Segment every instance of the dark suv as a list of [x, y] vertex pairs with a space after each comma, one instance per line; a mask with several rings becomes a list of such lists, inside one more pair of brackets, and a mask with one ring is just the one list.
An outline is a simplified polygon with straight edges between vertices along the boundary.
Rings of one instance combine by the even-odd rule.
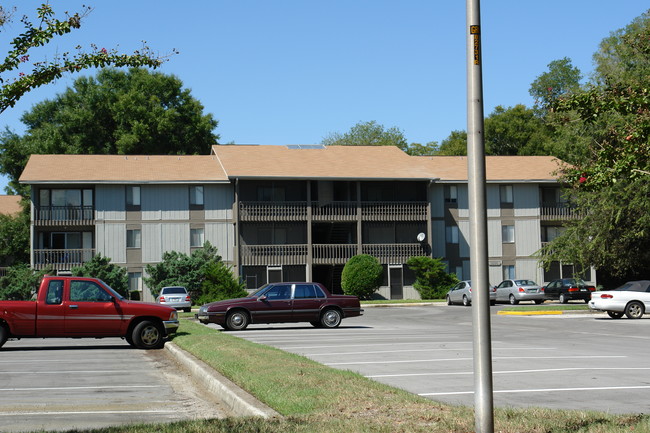
[[546, 299], [557, 299], [561, 303], [566, 303], [570, 300], [582, 300], [587, 304], [591, 298], [591, 293], [595, 291], [595, 287], [586, 283], [582, 279], [570, 278], [565, 278], [553, 281], [544, 287], [544, 291]]

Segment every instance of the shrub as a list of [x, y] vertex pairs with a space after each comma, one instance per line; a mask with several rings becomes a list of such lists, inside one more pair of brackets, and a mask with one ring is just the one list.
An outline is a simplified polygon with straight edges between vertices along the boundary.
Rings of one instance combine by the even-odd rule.
[[117, 292], [123, 296], [127, 296], [129, 291], [128, 282], [128, 273], [126, 268], [110, 263], [110, 258], [97, 254], [88, 262], [86, 262], [80, 267], [71, 268], [71, 272], [73, 276], [98, 278], [102, 280]]
[[420, 295], [422, 299], [442, 299], [450, 288], [459, 281], [455, 274], [451, 274], [446, 271], [447, 266], [443, 263], [441, 258], [434, 258], [423, 256], [417, 257], [411, 257], [406, 263], [409, 268], [415, 273], [416, 279], [414, 287]]
[[36, 271], [32, 269], [26, 264], [20, 264], [8, 268], [7, 273], [5, 277], [0, 278], [0, 300], [29, 300], [39, 287], [41, 278], [49, 271]]
[[381, 285], [383, 273], [383, 268], [376, 257], [363, 254], [352, 257], [345, 265], [342, 273], [341, 284], [344, 293], [357, 296], [361, 299], [370, 299], [372, 295]]
[[195, 302], [199, 305], [220, 300], [244, 297], [249, 294], [244, 288], [244, 284], [240, 282], [233, 274], [232, 269], [221, 261], [211, 262], [204, 267], [205, 273], [205, 279], [202, 284], [201, 289], [201, 294]]

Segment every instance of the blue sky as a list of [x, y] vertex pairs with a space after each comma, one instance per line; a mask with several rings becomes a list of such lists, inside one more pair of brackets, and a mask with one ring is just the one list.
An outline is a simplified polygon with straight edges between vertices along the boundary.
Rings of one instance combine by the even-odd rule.
[[[148, 0], [50, 0], [56, 12], [80, 10], [83, 3], [95, 7], [80, 28], [40, 51], [43, 56], [65, 51], [79, 44], [88, 47], [90, 43], [127, 52], [140, 48], [143, 40], [163, 56], [175, 48], [181, 53], [172, 56], [159, 71], [176, 75], [217, 120], [222, 143], [283, 145], [318, 143], [330, 133], [347, 131], [358, 122], [374, 120], [386, 127], [400, 127], [409, 142], [442, 141], [453, 130], [466, 130], [466, 1], [398, 0], [194, 0], [190, 1]], [[616, 2], [585, 0], [558, 1], [484, 0], [481, 5], [485, 115], [497, 105], [534, 104], [527, 91], [532, 81], [545, 70], [550, 61], [569, 56], [586, 78], [592, 70], [592, 56], [603, 38], [626, 25], [649, 8], [647, 0], [623, 0]], [[0, 114], [0, 126], [23, 133], [20, 116], [34, 104], [62, 92], [79, 74], [34, 91], [12, 108]], [[9, 37], [22, 30], [20, 23], [15, 21], [0, 34], [1, 48], [7, 50]], [[41, 1], [21, 0], [16, 17], [31, 12]], [[0, 191], [7, 181], [0, 178]]]

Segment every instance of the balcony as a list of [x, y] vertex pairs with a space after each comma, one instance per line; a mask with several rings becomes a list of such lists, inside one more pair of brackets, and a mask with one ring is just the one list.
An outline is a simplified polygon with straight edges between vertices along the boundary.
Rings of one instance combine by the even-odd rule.
[[[240, 259], [242, 265], [255, 266], [278, 265], [303, 265], [308, 263], [308, 246], [304, 244], [296, 244], [294, 245], [243, 245], [240, 249], [241, 255]], [[405, 263], [410, 257], [427, 255], [425, 248], [419, 243], [411, 244], [368, 244], [362, 245], [362, 253], [377, 257], [382, 264], [399, 263]], [[358, 248], [357, 244], [313, 244], [312, 249], [313, 256], [311, 264], [344, 264], [352, 257], [357, 254]]]
[[[257, 202], [239, 202], [239, 217], [241, 221], [307, 221], [307, 202]], [[361, 216], [364, 221], [426, 221], [428, 202], [360, 202]], [[326, 204], [312, 202], [312, 220], [317, 221], [354, 221], [357, 217], [357, 203], [346, 201], [333, 201]]]
[[567, 203], [549, 202], [542, 202], [540, 205], [540, 219], [543, 221], [563, 221], [577, 219], [581, 219], [581, 214], [574, 207]]
[[62, 270], [69, 270], [91, 260], [95, 254], [95, 249], [34, 249], [34, 269], [50, 269], [59, 271]]
[[82, 226], [94, 224], [94, 210], [92, 206], [41, 206], [34, 209], [34, 225], [43, 226]]

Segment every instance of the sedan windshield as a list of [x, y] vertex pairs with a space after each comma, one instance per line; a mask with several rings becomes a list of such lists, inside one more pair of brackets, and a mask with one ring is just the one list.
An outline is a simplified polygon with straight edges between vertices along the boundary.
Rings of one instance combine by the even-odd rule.
[[260, 288], [255, 292], [249, 295], [248, 297], [258, 297], [262, 295], [267, 289], [270, 285], [271, 284], [266, 284]]

